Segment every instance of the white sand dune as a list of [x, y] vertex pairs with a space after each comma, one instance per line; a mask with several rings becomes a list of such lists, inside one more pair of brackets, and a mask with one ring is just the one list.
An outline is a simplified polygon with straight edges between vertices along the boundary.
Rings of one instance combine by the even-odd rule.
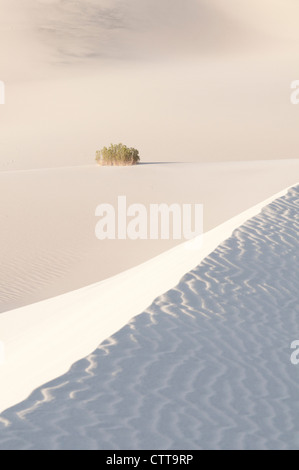
[[102, 203], [112, 203], [115, 207], [118, 195], [127, 195], [128, 204], [141, 203], [148, 207], [152, 203], [202, 203], [204, 207], [204, 232], [208, 231], [283, 189], [296, 183], [299, 175], [299, 160], [282, 160], [280, 161], [159, 164], [142, 165], [132, 168], [98, 168], [94, 165], [83, 167], [0, 172], [0, 198], [1, 202], [0, 221], [0, 313], [63, 294], [103, 280], [151, 259], [180, 243], [176, 240], [97, 240], [95, 236], [95, 208]]
[[[68, 373], [35, 391], [28, 400], [2, 414], [0, 449], [294, 449], [298, 449], [298, 369], [290, 363], [290, 344], [298, 335], [298, 232], [299, 186], [272, 198], [273, 202], [259, 212], [268, 200], [207, 234], [204, 250], [207, 257], [172, 289], [157, 298], [151, 306], [87, 357], [74, 365]], [[134, 300], [139, 302], [136, 294], [143, 285], [142, 275], [154, 270], [156, 278], [163, 273], [163, 265], [169, 281], [174, 283], [176, 274], [200, 261], [201, 255], [185, 250], [182, 245], [118, 279], [117, 285], [134, 277]], [[46, 309], [69, 299], [78, 300], [86, 293], [90, 297], [101, 289], [101, 285], [45, 303], [45, 328], [50, 324]], [[231, 233], [234, 228], [253, 215], [246, 223]], [[216, 247], [216, 241], [223, 237], [228, 239]], [[122, 292], [123, 299], [130, 304], [130, 297]], [[80, 344], [86, 338], [82, 329]], [[66, 342], [68, 334], [64, 331], [63, 336]], [[59, 353], [55, 344], [54, 355]], [[138, 274], [139, 285], [134, 273]]]
[[197, 265], [237, 228], [249, 218], [255, 215], [266, 205], [287, 192], [285, 190], [258, 204], [204, 234], [202, 247], [193, 246], [193, 240], [184, 243], [141, 265], [99, 283], [53, 298], [4, 313], [0, 317], [1, 340], [4, 342], [6, 358], [0, 369], [1, 388], [0, 393], [0, 410], [2, 411], [26, 398], [33, 390], [42, 384], [66, 372], [73, 363], [89, 354], [104, 340], [120, 329], [133, 317], [146, 309], [157, 296], [161, 295], [179, 282], [182, 276]]

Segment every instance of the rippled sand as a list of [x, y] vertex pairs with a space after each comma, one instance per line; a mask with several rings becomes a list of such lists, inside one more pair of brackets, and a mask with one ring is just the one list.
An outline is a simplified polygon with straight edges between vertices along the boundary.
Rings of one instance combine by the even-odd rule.
[[299, 250], [298, 231], [299, 187], [295, 186], [285, 196], [276, 200], [238, 229], [195, 269], [185, 275], [179, 284], [157, 299], [148, 309], [110, 339], [106, 341], [88, 357], [76, 363], [68, 373], [36, 390], [29, 399], [1, 414], [0, 449], [41, 449], [295, 449], [299, 447], [298, 423], [299, 369], [290, 363], [290, 343], [299, 337], [298, 320], [298, 256]]

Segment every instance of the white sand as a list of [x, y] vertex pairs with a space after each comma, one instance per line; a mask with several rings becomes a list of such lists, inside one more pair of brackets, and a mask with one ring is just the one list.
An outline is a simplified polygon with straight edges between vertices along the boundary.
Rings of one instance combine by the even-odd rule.
[[286, 194], [286, 189], [245, 211], [205, 234], [202, 249], [187, 249], [189, 244], [194, 242], [186, 242], [143, 264], [107, 280], [67, 294], [5, 313], [0, 316], [1, 339], [5, 347], [5, 361], [0, 370], [1, 385], [0, 396], [0, 412], [24, 399], [38, 386], [66, 372], [73, 363], [89, 354], [104, 340], [120, 329], [134, 316], [146, 309], [156, 297], [176, 285], [184, 274], [199, 264], [201, 260], [215, 249], [218, 244], [230, 236], [233, 230], [258, 213], [262, 208], [279, 196]]
[[6, 202], [1, 206], [0, 219], [1, 226], [0, 237], [0, 312], [6, 311], [72, 291], [105, 279], [137, 265], [177, 245], [178, 241], [113, 240], [99, 241], [95, 236], [96, 217], [95, 210], [98, 204], [105, 202], [116, 204], [118, 195], [126, 195], [129, 203], [143, 203], [147, 208], [150, 203], [202, 203], [204, 207], [204, 231], [209, 230], [297, 181], [299, 172], [299, 160], [219, 163], [205, 163], [154, 165], [143, 165], [132, 168], [100, 168], [96, 166], [45, 170], [0, 172], [0, 200]]
[[1, 414], [0, 427], [0, 449], [45, 450], [125, 450], [129, 449], [184, 450], [206, 449], [275, 450], [298, 449], [298, 368], [290, 362], [290, 345], [299, 333], [298, 317], [299, 247], [298, 233], [299, 185], [288, 191], [287, 195], [277, 199], [239, 228], [198, 266], [183, 277], [177, 285], [156, 299], [145, 311], [60, 377], [39, 387], [28, 399]]

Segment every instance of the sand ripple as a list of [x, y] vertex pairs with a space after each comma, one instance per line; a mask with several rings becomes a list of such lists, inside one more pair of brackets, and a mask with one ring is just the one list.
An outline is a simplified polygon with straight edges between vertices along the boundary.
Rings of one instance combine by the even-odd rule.
[[194, 270], [186, 274], [178, 285], [160, 297], [145, 311], [86, 358], [76, 363], [67, 374], [39, 388], [27, 400], [3, 413], [0, 422], [0, 449], [266, 449], [299, 449], [299, 368], [290, 363], [290, 343], [299, 337], [299, 306], [298, 297], [299, 275], [298, 255], [299, 251], [299, 185], [265, 208], [262, 212], [237, 230]]

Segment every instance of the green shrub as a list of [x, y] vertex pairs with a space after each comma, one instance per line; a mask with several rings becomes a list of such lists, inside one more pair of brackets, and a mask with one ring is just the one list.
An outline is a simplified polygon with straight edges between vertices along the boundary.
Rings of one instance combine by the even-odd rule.
[[130, 148], [120, 143], [115, 145], [111, 144], [109, 148], [105, 147], [101, 150], [96, 152], [96, 161], [101, 165], [132, 165], [137, 164], [140, 160], [138, 149]]

